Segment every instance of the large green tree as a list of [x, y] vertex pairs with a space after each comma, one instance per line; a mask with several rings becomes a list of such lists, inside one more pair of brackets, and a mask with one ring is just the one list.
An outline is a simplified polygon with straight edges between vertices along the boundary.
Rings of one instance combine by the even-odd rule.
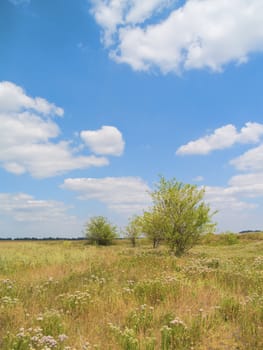
[[108, 245], [112, 244], [113, 240], [118, 237], [116, 226], [112, 225], [104, 216], [94, 216], [86, 223], [85, 228], [85, 234], [88, 241], [94, 244], [101, 245]]
[[[150, 193], [153, 201], [153, 207], [151, 211], [145, 212], [142, 218], [146, 223], [148, 218], [152, 225], [152, 234], [154, 231], [156, 235], [162, 235], [172, 250], [179, 256], [194, 246], [198, 241], [202, 234], [213, 231], [215, 226], [211, 221], [212, 215], [209, 205], [204, 202], [205, 189], [200, 189], [195, 185], [180, 183], [176, 179], [168, 180], [161, 176], [159, 183], [156, 186], [155, 190]], [[157, 223], [154, 224], [154, 218]], [[154, 229], [156, 224], [156, 229]]]

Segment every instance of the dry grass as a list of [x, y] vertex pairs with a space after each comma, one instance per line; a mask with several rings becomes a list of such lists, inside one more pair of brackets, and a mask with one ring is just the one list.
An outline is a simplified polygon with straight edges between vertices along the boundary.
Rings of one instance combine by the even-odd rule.
[[[181, 258], [172, 257], [165, 248], [153, 250], [146, 244], [134, 249], [129, 247], [127, 242], [110, 247], [103, 248], [88, 246], [81, 242], [0, 242], [0, 346], [1, 350], [53, 349], [58, 350], [71, 349], [82, 350], [86, 349], [163, 350], [174, 349], [217, 350], [221, 349], [258, 350], [263, 348], [263, 334], [262, 330], [263, 316], [263, 241], [259, 239], [243, 239], [233, 244], [226, 241], [225, 244], [212, 242], [197, 246], [187, 255]], [[65, 333], [67, 338], [63, 339]]]

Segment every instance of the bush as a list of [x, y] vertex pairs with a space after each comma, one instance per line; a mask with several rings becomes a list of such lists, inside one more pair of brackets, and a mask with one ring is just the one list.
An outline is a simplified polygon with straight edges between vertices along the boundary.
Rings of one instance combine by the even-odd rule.
[[237, 244], [239, 240], [239, 239], [238, 235], [231, 232], [226, 232], [219, 235], [219, 240], [222, 244], [229, 245]]
[[114, 239], [118, 237], [117, 230], [116, 226], [113, 226], [105, 217], [101, 216], [95, 216], [90, 219], [86, 225], [85, 228], [86, 237], [89, 242], [93, 244], [102, 245], [111, 245]]

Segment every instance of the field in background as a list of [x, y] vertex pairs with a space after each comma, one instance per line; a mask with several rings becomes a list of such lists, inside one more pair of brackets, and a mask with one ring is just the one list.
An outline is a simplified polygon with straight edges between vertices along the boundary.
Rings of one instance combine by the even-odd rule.
[[177, 258], [169, 254], [167, 248], [163, 247], [154, 250], [143, 241], [138, 248], [130, 248], [128, 242], [122, 241], [111, 247], [95, 247], [87, 245], [83, 242], [0, 242], [0, 350], [52, 349], [59, 350], [109, 349], [140, 350], [196, 349], [258, 350], [263, 348], [263, 247], [262, 233], [240, 235], [240, 240], [228, 235], [220, 238], [211, 235], [204, 238], [203, 243], [195, 247], [185, 257]]

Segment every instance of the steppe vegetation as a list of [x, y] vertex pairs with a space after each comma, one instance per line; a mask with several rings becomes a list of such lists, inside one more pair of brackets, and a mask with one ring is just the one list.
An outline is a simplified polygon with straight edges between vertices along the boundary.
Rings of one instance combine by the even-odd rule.
[[263, 234], [234, 235], [229, 233], [221, 236], [210, 234], [203, 237], [202, 241], [183, 256], [177, 257], [165, 245], [153, 250], [147, 240], [140, 240], [134, 249], [128, 240], [119, 240], [111, 247], [101, 247], [89, 245], [82, 241], [76, 242], [62, 241], [56, 242], [0, 242], [0, 350], [7, 350], [74, 350], [94, 349], [109, 350], [148, 350], [189, 349], [261, 350], [263, 346]]

